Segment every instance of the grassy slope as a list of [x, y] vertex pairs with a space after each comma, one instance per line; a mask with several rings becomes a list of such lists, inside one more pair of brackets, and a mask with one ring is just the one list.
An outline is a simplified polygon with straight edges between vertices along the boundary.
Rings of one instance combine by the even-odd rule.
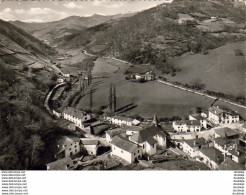
[[[241, 49], [242, 51], [246, 51], [245, 46], [246, 42], [240, 42], [238, 43], [232, 43], [210, 51], [207, 55], [198, 54], [181, 57], [172, 60], [172, 63], [180, 67], [181, 71], [176, 73], [176, 77], [170, 77], [169, 79], [178, 81], [184, 83], [191, 83], [194, 79], [199, 78], [206, 84], [206, 89], [232, 95], [239, 96], [244, 96], [245, 91], [245, 73], [244, 73], [246, 61], [245, 60], [245, 56], [235, 56], [235, 49]], [[243, 54], [246, 55], [246, 53]]]

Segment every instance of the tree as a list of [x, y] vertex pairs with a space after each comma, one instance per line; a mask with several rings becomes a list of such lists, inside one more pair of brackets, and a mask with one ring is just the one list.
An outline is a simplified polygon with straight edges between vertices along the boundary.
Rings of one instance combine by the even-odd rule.
[[117, 102], [116, 94], [116, 90], [115, 83], [113, 85], [113, 95], [112, 93], [113, 98], [112, 96], [113, 102], [113, 112], [117, 111], [116, 110]]
[[110, 83], [109, 94], [109, 109], [111, 113], [112, 111], [112, 110], [113, 104], [112, 106], [113, 98], [112, 100], [113, 88], [112, 83]]
[[91, 111], [92, 110], [93, 104], [93, 95], [92, 88], [91, 86], [89, 93], [90, 107]]
[[44, 143], [39, 135], [35, 134], [31, 136], [28, 145], [29, 143], [29, 147], [28, 152], [30, 156], [30, 163], [32, 166], [36, 164], [39, 160], [40, 153], [43, 151], [44, 151], [45, 147], [44, 148]]
[[206, 86], [201, 80], [202, 79], [196, 78], [192, 80], [194, 81], [191, 82], [191, 87], [198, 90], [204, 89]]

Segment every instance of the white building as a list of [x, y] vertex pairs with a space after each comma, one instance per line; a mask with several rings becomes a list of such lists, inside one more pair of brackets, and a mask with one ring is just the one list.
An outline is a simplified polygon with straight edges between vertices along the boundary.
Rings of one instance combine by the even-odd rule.
[[208, 118], [212, 123], [217, 124], [221, 124], [219, 125], [226, 124], [230, 124], [239, 123], [240, 121], [239, 114], [233, 111], [229, 111], [222, 109], [217, 106], [217, 107], [214, 106], [209, 108]]
[[93, 155], [95, 156], [97, 155], [98, 145], [99, 144], [98, 140], [85, 138], [81, 138], [80, 140], [81, 140], [82, 149], [84, 146], [84, 148], [87, 152], [89, 155]]
[[202, 128], [207, 129], [207, 121], [206, 117], [205, 117], [202, 115], [198, 113], [194, 114], [189, 115], [189, 120], [195, 120], [199, 121]]
[[134, 143], [126, 138], [119, 136], [117, 136], [117, 135], [113, 137], [111, 143], [111, 151], [112, 149], [111, 155], [114, 156], [118, 157], [124, 160], [129, 164], [134, 163], [134, 162], [142, 157], [142, 147], [137, 144]]
[[92, 117], [88, 114], [82, 111], [69, 107], [68, 107], [63, 111], [63, 115], [64, 119], [68, 120], [74, 123], [75, 123], [76, 126], [82, 129], [82, 122], [83, 122], [91, 118]]
[[120, 116], [115, 116], [113, 117], [107, 117], [108, 120], [113, 124], [121, 126], [132, 126], [140, 124], [140, 121], [139, 120], [126, 117]]
[[203, 148], [207, 148], [208, 146], [208, 144], [204, 138], [195, 138], [197, 139], [185, 140], [184, 140], [182, 144], [183, 150], [186, 153], [191, 157], [193, 158], [197, 156], [199, 156], [199, 150]]
[[58, 140], [57, 145], [57, 151], [55, 155], [55, 157], [60, 159], [61, 158], [65, 158], [70, 157], [79, 153], [80, 151], [80, 139], [76, 137], [70, 136], [63, 136], [62, 138]]
[[64, 81], [64, 79], [62, 78], [58, 78], [57, 81], [59, 83], [63, 83]]
[[200, 121], [196, 120], [185, 120], [181, 121], [173, 121], [172, 125], [175, 131], [180, 132], [197, 132], [201, 131], [201, 126]]
[[166, 149], [166, 136], [162, 131], [160, 127], [152, 126], [150, 126], [136, 133], [129, 137], [129, 140], [135, 143], [140, 145], [143, 149], [143, 154], [147, 154], [147, 155], [151, 156], [157, 153], [157, 147], [161, 148], [162, 149]]

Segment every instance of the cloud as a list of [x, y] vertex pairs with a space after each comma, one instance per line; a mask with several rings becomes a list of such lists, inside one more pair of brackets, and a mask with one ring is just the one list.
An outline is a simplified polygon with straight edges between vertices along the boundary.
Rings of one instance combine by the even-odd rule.
[[23, 22], [32, 23], [39, 23], [46, 22], [44, 20], [40, 19], [25, 19], [27, 20], [23, 20]]
[[6, 13], [11, 13], [12, 11], [12, 9], [10, 8], [6, 8], [1, 12]]
[[0, 18], [4, 20], [21, 20], [27, 22], [44, 22], [56, 20], [59, 20], [66, 17], [70, 16], [70, 14], [66, 12], [60, 11], [53, 9], [45, 7], [46, 8], [33, 7], [26, 10], [22, 9], [16, 9], [6, 8], [0, 12]]
[[71, 9], [78, 9], [85, 8], [85, 6], [83, 6], [83, 5], [72, 2], [68, 2], [70, 3], [65, 3], [62, 5], [66, 8]]

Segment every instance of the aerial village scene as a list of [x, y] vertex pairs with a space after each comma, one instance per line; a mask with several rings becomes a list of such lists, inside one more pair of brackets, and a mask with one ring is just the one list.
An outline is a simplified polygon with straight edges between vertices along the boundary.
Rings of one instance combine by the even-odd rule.
[[[226, 4], [222, 1], [177, 1], [166, 3], [138, 12], [107, 16], [95, 15], [88, 17], [73, 16], [57, 21], [42, 23], [32, 23], [17, 21], [0, 21], [1, 45], [0, 49], [3, 63], [1, 86], [1, 125], [1, 137], [5, 138], [1, 140], [0, 164], [3, 169], [21, 169], [60, 170], [245, 170], [246, 155], [245, 150], [246, 142], [245, 57], [246, 26], [244, 19], [245, 4], [238, 6], [228, 0]], [[11, 27], [14, 36], [9, 36], [4, 32]], [[18, 36], [22, 37], [29, 45], [19, 42]], [[233, 11], [227, 13], [225, 6]], [[16, 80], [9, 80], [9, 75]]]

